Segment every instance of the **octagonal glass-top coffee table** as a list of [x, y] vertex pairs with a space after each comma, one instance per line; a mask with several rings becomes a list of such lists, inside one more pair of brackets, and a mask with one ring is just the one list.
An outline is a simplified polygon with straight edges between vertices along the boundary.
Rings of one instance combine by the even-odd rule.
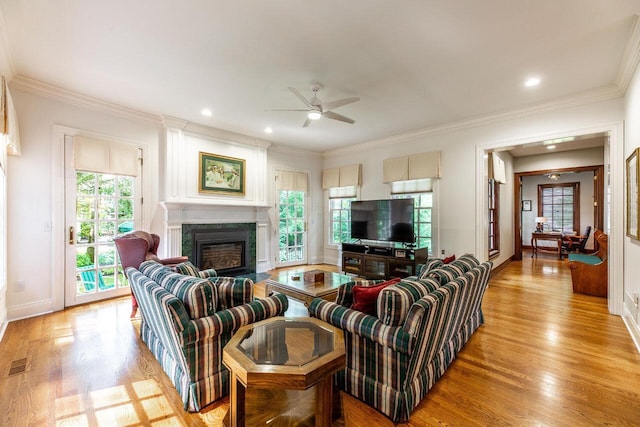
[[230, 411], [230, 422], [233, 427], [245, 425], [245, 395], [247, 387], [304, 390], [316, 385], [315, 418], [315, 426], [330, 426], [332, 421], [332, 402], [333, 384], [332, 377], [334, 373], [344, 368], [346, 359], [342, 331], [326, 323], [314, 318], [295, 318], [275, 317], [257, 323], [241, 327], [225, 347], [223, 353], [223, 362], [231, 374]]

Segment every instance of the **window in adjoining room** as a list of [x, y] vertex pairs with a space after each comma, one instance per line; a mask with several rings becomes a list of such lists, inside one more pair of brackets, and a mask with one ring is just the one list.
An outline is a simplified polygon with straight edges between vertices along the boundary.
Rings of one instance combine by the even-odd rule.
[[544, 231], [550, 231], [571, 232], [580, 228], [579, 219], [580, 211], [579, 209], [580, 189], [578, 181], [573, 183], [543, 184], [538, 186], [538, 216], [544, 217], [548, 220], [543, 226]]
[[499, 220], [499, 194], [500, 184], [494, 179], [488, 179], [488, 246], [489, 258], [499, 255], [500, 251]]

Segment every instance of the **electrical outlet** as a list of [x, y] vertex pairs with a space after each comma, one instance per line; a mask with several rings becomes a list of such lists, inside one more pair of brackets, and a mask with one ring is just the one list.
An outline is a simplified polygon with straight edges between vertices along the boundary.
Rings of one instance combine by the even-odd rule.
[[441, 250], [441, 255], [445, 255], [445, 250], [443, 250], [445, 249]]
[[14, 285], [14, 291], [17, 292], [21, 292], [25, 290], [25, 280], [17, 280]]

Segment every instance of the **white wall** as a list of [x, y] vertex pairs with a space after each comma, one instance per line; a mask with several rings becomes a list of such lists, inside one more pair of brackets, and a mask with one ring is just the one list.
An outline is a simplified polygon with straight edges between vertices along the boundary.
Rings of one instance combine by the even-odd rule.
[[[126, 110], [120, 111], [116, 108], [103, 109], [100, 105], [80, 105], [18, 88], [11, 88], [19, 120], [22, 145], [22, 156], [8, 159], [8, 217], [7, 253], [8, 258], [6, 304], [7, 318], [11, 320], [61, 309], [64, 305], [63, 267], [65, 243], [63, 194], [64, 182], [61, 166], [55, 163], [62, 158], [60, 151], [62, 147], [58, 137], [61, 129], [69, 129], [118, 140], [134, 141], [146, 147], [143, 185], [144, 207], [142, 227], [163, 236], [166, 212], [160, 204], [162, 200], [160, 182], [165, 181], [165, 169], [162, 165], [166, 131], [161, 121], [143, 113], [139, 115]], [[267, 154], [268, 159], [263, 176], [253, 178], [262, 183], [274, 165], [305, 170], [310, 174], [310, 243], [309, 260], [317, 262], [321, 259], [322, 235], [321, 228], [322, 218], [321, 199], [317, 202], [320, 190], [321, 157], [307, 152], [278, 151], [273, 145]], [[273, 200], [261, 199], [261, 207], [255, 215], [267, 216]], [[20, 280], [25, 280], [25, 291], [15, 291], [13, 284]], [[246, 202], [256, 205], [256, 200]], [[266, 257], [273, 258], [270, 253]]]
[[600, 147], [594, 147], [585, 149], [568, 151], [552, 152], [545, 154], [518, 157], [514, 159], [514, 172], [525, 172], [567, 168], [572, 168], [601, 165], [604, 165], [604, 148]]
[[[0, 217], [2, 218], [0, 230], [0, 263], [0, 339], [2, 338], [7, 324], [7, 273], [6, 269], [7, 263], [6, 250], [7, 246], [6, 223], [7, 207], [6, 184], [7, 172], [8, 166], [6, 150], [6, 144], [0, 141], [0, 162], [2, 165], [0, 184]], [[9, 60], [9, 52], [6, 51], [6, 44], [2, 38], [2, 34], [0, 34], [0, 73], [8, 82], [12, 77], [12, 71]], [[2, 22], [2, 16], [0, 10], [0, 22]]]
[[[610, 128], [613, 123], [619, 124], [623, 118], [623, 100], [619, 98], [563, 108], [531, 111], [527, 114], [515, 114], [509, 118], [504, 117], [500, 120], [477, 121], [419, 132], [411, 136], [385, 139], [325, 153], [325, 167], [334, 167], [357, 163], [362, 163], [363, 182], [361, 193], [361, 199], [388, 198], [389, 190], [382, 180], [382, 161], [387, 158], [408, 154], [437, 150], [442, 151], [442, 177], [439, 181], [437, 207], [439, 214], [437, 251], [445, 249], [447, 253], [461, 254], [467, 252], [478, 254], [480, 258], [486, 258], [486, 171], [482, 169], [486, 161], [483, 157], [486, 150], [539, 141], [555, 137], [589, 133], [596, 128]], [[501, 203], [510, 211], [501, 213], [501, 240], [502, 248], [500, 257], [494, 260], [494, 264], [500, 264], [513, 256], [513, 209], [513, 183], [501, 189]], [[325, 247], [326, 260], [338, 260], [337, 251], [330, 247]], [[509, 181], [513, 180], [513, 164], [505, 159]]]
[[[640, 261], [640, 241], [624, 236], [624, 318], [636, 342], [636, 346], [640, 349], [640, 310], [638, 296], [640, 292]], [[631, 154], [634, 149], [640, 147], [640, 69], [637, 69], [625, 99], [626, 112], [625, 117], [625, 141], [624, 154], [625, 158]], [[618, 167], [624, 168], [625, 164]]]
[[[157, 146], [161, 127], [159, 122], [135, 120], [93, 111], [18, 90], [12, 90], [13, 97], [19, 121], [22, 151], [22, 156], [9, 158], [8, 190], [8, 276], [7, 305], [10, 319], [20, 318], [54, 310], [64, 294], [62, 278], [54, 274], [54, 260], [64, 260], [64, 245], [54, 245], [55, 240], [65, 235], [63, 208], [63, 200], [54, 199], [54, 193], [61, 194], [64, 183], [63, 175], [54, 175], [54, 159], [59, 158], [59, 144], [54, 135], [54, 126], [60, 125], [109, 137], [134, 141], [147, 146], [145, 170], [145, 182], [158, 182], [157, 162]], [[145, 185], [143, 192], [145, 200], [144, 225], [148, 225], [158, 205], [157, 186]], [[14, 283], [20, 280], [26, 281], [24, 291], [15, 291]]]

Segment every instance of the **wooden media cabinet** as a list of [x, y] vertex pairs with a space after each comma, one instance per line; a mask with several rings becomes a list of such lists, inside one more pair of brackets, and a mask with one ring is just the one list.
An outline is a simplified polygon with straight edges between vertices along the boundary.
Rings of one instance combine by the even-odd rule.
[[405, 277], [415, 275], [417, 266], [426, 262], [428, 255], [428, 248], [408, 248], [401, 245], [386, 246], [346, 243], [342, 243], [342, 271], [346, 274], [351, 274], [371, 280], [378, 279], [389, 279], [397, 277]]

